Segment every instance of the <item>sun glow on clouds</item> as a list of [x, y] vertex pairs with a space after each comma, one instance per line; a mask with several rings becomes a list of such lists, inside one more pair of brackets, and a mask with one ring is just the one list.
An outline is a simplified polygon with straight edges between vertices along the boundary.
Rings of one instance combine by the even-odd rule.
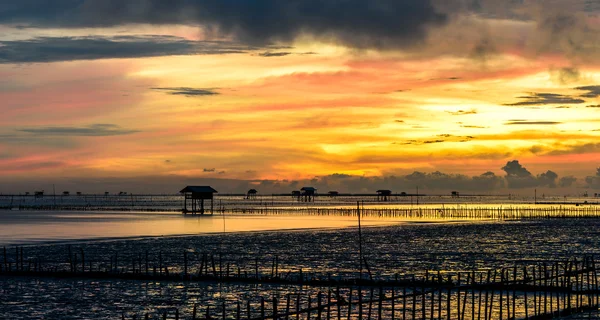
[[[43, 63], [28, 65], [0, 63], [0, 99], [5, 102], [1, 106], [0, 156], [0, 173], [9, 175], [68, 174], [68, 168], [94, 176], [188, 175], [238, 179], [255, 178], [285, 179], [308, 178], [336, 173], [355, 175], [380, 175], [392, 172], [410, 172], [418, 168], [437, 169], [452, 168], [471, 175], [490, 171], [499, 172], [502, 163], [513, 158], [527, 159], [533, 169], [549, 162], [562, 164], [562, 174], [584, 174], [592, 169], [599, 153], [575, 147], [598, 140], [599, 109], [585, 106], [600, 104], [600, 98], [585, 98], [585, 103], [515, 105], [537, 94], [555, 94], [575, 99], [585, 93], [575, 87], [600, 84], [600, 71], [594, 63], [582, 64], [567, 84], [557, 81], [556, 71], [571, 65], [569, 58], [554, 54], [541, 54], [534, 57], [515, 49], [506, 49], [483, 58], [433, 53], [456, 44], [440, 43], [431, 51], [423, 50], [422, 56], [403, 50], [353, 50], [340, 45], [320, 43], [309, 37], [301, 37], [294, 42], [229, 54], [173, 55], [140, 58]], [[50, 139], [22, 128], [55, 127], [92, 128], [100, 123], [117, 126], [128, 134], [90, 137], [62, 134], [49, 151], [35, 149]], [[164, 34], [191, 40], [206, 40], [203, 30], [186, 26], [167, 26], [138, 25], [135, 34], [146, 35]], [[69, 30], [71, 36], [99, 35], [111, 36], [131, 29], [115, 28]], [[36, 30], [16, 29], [9, 38], [13, 40], [34, 36], [57, 36], [68, 29], [50, 29], [35, 35]], [[531, 29], [531, 23], [495, 20], [492, 24], [511, 29]], [[460, 163], [471, 163], [473, 167], [460, 169]], [[218, 168], [207, 173], [202, 168]]]

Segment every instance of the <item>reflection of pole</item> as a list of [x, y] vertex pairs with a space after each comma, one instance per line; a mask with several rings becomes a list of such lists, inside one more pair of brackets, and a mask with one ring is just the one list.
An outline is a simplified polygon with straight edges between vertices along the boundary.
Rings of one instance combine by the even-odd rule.
[[537, 189], [534, 189], [534, 204], [537, 204]]
[[55, 186], [53, 183], [53, 195], [54, 205], [56, 208], [56, 197]]
[[358, 218], [359, 238], [359, 258], [360, 264], [359, 262], [360, 267], [359, 272], [359, 279], [363, 280], [362, 279], [363, 258], [362, 251], [362, 239], [361, 222], [361, 218], [360, 203], [361, 202], [357, 201], [357, 214]]

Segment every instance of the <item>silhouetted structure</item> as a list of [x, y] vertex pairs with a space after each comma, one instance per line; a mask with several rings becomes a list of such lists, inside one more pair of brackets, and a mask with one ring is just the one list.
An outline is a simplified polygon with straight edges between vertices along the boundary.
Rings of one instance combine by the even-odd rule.
[[70, 192], [69, 191], [65, 191], [61, 194], [64, 196], [69, 196], [70, 194]]
[[109, 195], [109, 192], [104, 192], [104, 195], [107, 196]]
[[81, 196], [82, 194], [82, 192], [76, 192], [77, 197], [78, 196]]
[[329, 191], [328, 194], [330, 197], [335, 197], [339, 196], [339, 192], [337, 191]]
[[249, 190], [248, 190], [246, 199], [256, 199], [257, 194], [257, 190], [255, 189], [251, 189]]
[[[199, 213], [202, 215], [205, 215], [204, 200], [210, 200], [210, 214], [213, 214], [213, 194], [219, 192], [209, 186], [188, 186], [179, 192], [184, 194], [184, 204], [183, 213], [186, 214], [191, 213], [189, 214], [195, 215]], [[188, 209], [188, 199], [192, 208]]]
[[392, 191], [388, 190], [378, 190], [377, 193], [377, 197], [378, 201], [381, 201], [386, 202], [390, 200], [392, 193]]
[[457, 191], [452, 191], [451, 193], [451, 197], [454, 198], [459, 198], [460, 196], [459, 192]]
[[313, 187], [304, 187], [300, 189], [302, 193], [301, 196], [303, 197], [303, 201], [306, 202], [314, 202], [314, 200], [315, 194], [317, 189]]
[[43, 198], [44, 194], [44, 191], [35, 191], [34, 193], [34, 197], [37, 198]]
[[293, 198], [297, 198], [297, 201], [300, 201], [301, 194], [302, 194], [301, 192], [296, 190], [297, 191], [292, 191], [292, 196]]
[[405, 197], [409, 195], [405, 192], [401, 192], [400, 195], [401, 197]]

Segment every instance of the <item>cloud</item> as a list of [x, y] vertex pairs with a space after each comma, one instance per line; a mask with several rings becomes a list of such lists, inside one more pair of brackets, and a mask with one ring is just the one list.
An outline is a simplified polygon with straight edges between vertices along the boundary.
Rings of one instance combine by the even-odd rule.
[[219, 95], [215, 88], [201, 88], [179, 87], [159, 87], [150, 89], [155, 90], [165, 91], [169, 94], [174, 95], [183, 95], [188, 97], [199, 96], [204, 96]]
[[578, 87], [575, 89], [583, 91], [589, 91], [586, 93], [581, 95], [581, 97], [588, 98], [595, 98], [600, 96], [600, 86], [581, 86], [583, 87]]
[[132, 58], [177, 55], [205, 55], [241, 53], [259, 49], [257, 48], [225, 41], [192, 41], [173, 36], [150, 35], [148, 36], [115, 36], [111, 37], [99, 36], [77, 37], [40, 37], [24, 40], [0, 40], [0, 63], [39, 63], [63, 61], [122, 58]]
[[402, 47], [412, 45], [421, 41], [425, 38], [430, 27], [442, 25], [448, 21], [449, 17], [435, 8], [432, 0], [378, 0], [374, 2], [361, 0], [327, 1], [316, 0], [294, 1], [266, 0], [242, 0], [234, 1], [212, 0], [193, 1], [187, 0], [142, 0], [132, 1], [110, 0], [56, 0], [52, 1], [22, 0], [17, 2], [9, 1], [0, 1], [0, 23], [29, 25], [43, 27], [106, 27], [139, 23], [144, 24], [184, 24], [201, 26], [211, 34], [231, 36], [246, 43], [263, 44], [279, 41], [289, 42], [300, 36], [308, 35], [313, 37], [361, 48], [384, 47]]
[[586, 183], [588, 187], [596, 189], [600, 189], [600, 167], [596, 169], [596, 173], [595, 176], [587, 176], [585, 179]]
[[69, 127], [65, 126], [49, 127], [40, 127], [19, 129], [18, 131], [31, 134], [45, 136], [113, 136], [133, 134], [140, 131], [121, 128], [120, 126], [113, 124], [94, 124], [86, 127]]
[[562, 187], [571, 187], [577, 180], [577, 178], [573, 176], [566, 176], [559, 179], [559, 186]]
[[550, 71], [553, 80], [562, 84], [567, 84], [575, 82], [579, 80], [581, 76], [580, 72], [577, 68], [573, 67], [565, 67], [561, 68], [555, 69], [553, 67]]
[[474, 125], [461, 125], [461, 128], [468, 128], [483, 129], [487, 128], [489, 127]]
[[509, 161], [504, 167], [500, 168], [506, 172], [506, 180], [509, 188], [525, 188], [534, 187], [538, 186], [538, 180], [525, 168], [520, 164], [518, 160]]
[[565, 95], [550, 93], [531, 93], [530, 95], [518, 97], [519, 99], [523, 99], [525, 101], [515, 102], [517, 103], [503, 104], [506, 106], [525, 106], [540, 105], [563, 104], [578, 104], [585, 103], [585, 100]]
[[540, 186], [547, 186], [551, 188], [557, 187], [556, 186], [556, 181], [558, 177], [558, 176], [555, 172], [548, 170], [548, 171], [537, 176], [538, 184]]
[[503, 167], [501, 169], [506, 172], [507, 176], [520, 177], [527, 177], [531, 176], [531, 173], [525, 168], [520, 164], [518, 160], [512, 160], [514, 161], [510, 161]]
[[455, 111], [445, 111], [448, 113], [455, 116], [464, 115], [476, 114], [478, 113], [477, 110], [473, 109], [469, 110], [460, 110], [453, 112]]
[[264, 53], [260, 53], [259, 56], [266, 57], [280, 57], [289, 55], [293, 54], [290, 52], [262, 52]]
[[517, 120], [510, 120], [507, 122], [505, 122], [505, 125], [555, 125], [560, 124], [563, 122], [547, 121], [537, 121]]

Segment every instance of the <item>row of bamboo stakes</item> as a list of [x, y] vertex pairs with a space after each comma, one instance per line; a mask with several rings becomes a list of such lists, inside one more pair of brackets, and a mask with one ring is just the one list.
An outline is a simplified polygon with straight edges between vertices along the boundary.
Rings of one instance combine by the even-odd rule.
[[157, 261], [150, 262], [147, 251], [144, 264], [141, 257], [131, 260], [131, 269], [120, 267], [118, 254], [111, 258], [108, 267], [93, 269], [91, 262], [86, 268], [86, 255], [82, 248], [78, 254], [68, 246], [68, 270], [44, 267], [38, 259], [25, 261], [23, 247], [15, 247], [14, 256], [4, 247], [0, 276], [64, 277], [116, 279], [134, 279], [158, 281], [209, 281], [241, 283], [265, 283], [294, 284], [304, 288], [328, 288], [325, 294], [319, 294], [315, 297], [299, 293], [295, 300], [288, 294], [282, 301], [277, 295], [267, 303], [263, 300], [259, 304], [248, 301], [225, 301], [225, 306], [206, 306], [205, 314], [208, 318], [223, 317], [227, 319], [436, 319], [536, 319], [545, 319], [572, 313], [588, 311], [598, 307], [600, 303], [597, 268], [593, 257], [587, 256], [581, 260], [573, 259], [563, 262], [542, 262], [498, 270], [433, 273], [427, 271], [421, 276], [414, 275], [384, 280], [372, 280], [372, 277], [356, 279], [314, 279], [300, 273], [294, 277], [280, 272], [279, 258], [274, 257], [269, 275], [259, 272], [258, 259], [254, 267], [254, 275], [240, 269], [235, 272], [211, 255], [203, 254], [195, 274], [189, 272], [190, 264], [188, 253], [184, 251], [184, 266], [179, 274], [169, 270], [182, 269], [164, 267], [160, 252]]
[[[510, 206], [493, 208], [487, 207], [463, 206], [418, 207], [384, 208], [372, 208], [366, 207], [361, 210], [361, 217], [400, 219], [448, 219], [493, 220], [534, 219], [589, 218], [600, 218], [600, 206], [532, 206]], [[274, 215], [329, 216], [356, 217], [357, 213], [355, 209], [351, 208], [319, 207], [258, 207], [236, 207], [227, 208], [223, 207], [216, 208], [215, 212], [226, 215]], [[145, 208], [141, 207], [106, 207], [68, 206], [49, 206], [35, 206], [20, 208], [24, 210], [52, 210], [75, 211], [133, 211], [156, 212], [180, 212], [180, 209]]]
[[[340, 320], [361, 319], [420, 319], [424, 320], [443, 319], [451, 320], [532, 319], [550, 319], [597, 310], [600, 300], [596, 267], [593, 259], [586, 257], [580, 262], [575, 259], [567, 261], [563, 264], [523, 266], [520, 273], [516, 268], [496, 271], [460, 273], [456, 276], [437, 274], [428, 275], [420, 281], [416, 281], [410, 286], [398, 287], [348, 287], [343, 294], [339, 288], [330, 288], [325, 292], [319, 292], [316, 296], [299, 293], [285, 294], [283, 298], [274, 297], [268, 302], [262, 297], [259, 302], [221, 301], [220, 310], [218, 305], [208, 306], [199, 312], [198, 304], [194, 304], [191, 314], [191, 319], [312, 319], [325, 320], [336, 319]], [[152, 314], [146, 313], [144, 319], [167, 318], [169, 314], [164, 311]], [[178, 320], [181, 314], [176, 310], [174, 316]]]

